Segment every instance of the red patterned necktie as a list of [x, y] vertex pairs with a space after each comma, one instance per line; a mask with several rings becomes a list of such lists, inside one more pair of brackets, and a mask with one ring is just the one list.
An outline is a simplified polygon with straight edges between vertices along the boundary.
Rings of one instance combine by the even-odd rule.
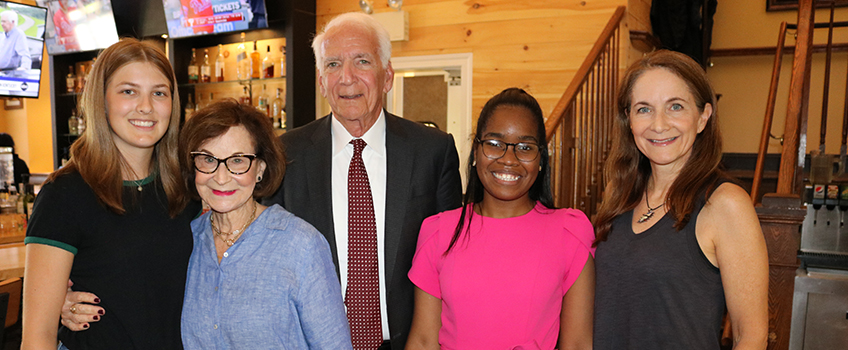
[[354, 147], [354, 154], [351, 160], [348, 177], [348, 204], [349, 208], [348, 227], [348, 269], [345, 302], [348, 320], [350, 324], [353, 348], [357, 350], [373, 350], [378, 348], [383, 340], [380, 307], [376, 225], [372, 195], [366, 170], [362, 157], [362, 151], [366, 145], [365, 140], [355, 139], [350, 142]]

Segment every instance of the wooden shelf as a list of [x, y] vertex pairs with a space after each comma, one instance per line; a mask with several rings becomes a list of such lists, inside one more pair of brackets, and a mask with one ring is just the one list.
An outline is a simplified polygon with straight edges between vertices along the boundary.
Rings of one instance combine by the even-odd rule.
[[218, 81], [211, 82], [205, 83], [191, 83], [179, 84], [179, 87], [195, 87], [212, 86], [229, 84], [248, 85], [259, 84], [265, 82], [279, 82], [287, 80], [286, 79], [285, 75], [280, 77], [266, 78], [262, 78], [239, 80], [230, 80], [218, 82]]

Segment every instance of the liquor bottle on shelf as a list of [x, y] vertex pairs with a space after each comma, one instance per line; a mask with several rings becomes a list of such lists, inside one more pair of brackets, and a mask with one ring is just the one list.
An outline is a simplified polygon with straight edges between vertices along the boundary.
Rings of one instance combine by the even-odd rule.
[[18, 194], [16, 202], [16, 213], [18, 214], [22, 214], [26, 215], [25, 210], [26, 210], [25, 199], [25, 188], [24, 183], [19, 183], [17, 186], [17, 192]]
[[249, 87], [245, 86], [243, 88], [243, 93], [241, 97], [239, 98], [239, 102], [245, 104], [252, 104], [250, 95], [248, 92], [248, 88]]
[[32, 212], [32, 210], [36, 196], [34, 192], [34, 185], [29, 183], [29, 175], [23, 174], [22, 180], [23, 180], [24, 187], [26, 191], [25, 200], [25, 211], [28, 219]]
[[69, 65], [69, 72], [66, 77], [66, 91], [67, 93], [71, 93], [75, 92], [76, 78], [74, 75], [74, 68], [72, 64], [70, 67]]
[[257, 43], [255, 40], [253, 43], [253, 50], [250, 55], [251, 71], [251, 79], [257, 79], [261, 77], [260, 69], [260, 65], [261, 61], [260, 58], [260, 54], [257, 49]]
[[261, 68], [263, 74], [263, 78], [274, 78], [274, 61], [271, 56], [270, 46], [267, 46], [266, 54], [262, 62]]
[[280, 128], [285, 126], [281, 122], [281, 116], [285, 114], [284, 107], [284, 103], [282, 99], [282, 89], [277, 87], [276, 92], [276, 96], [271, 105], [271, 114], [273, 126], [275, 128]]
[[184, 108], [185, 116], [185, 120], [189, 119], [194, 112], [195, 108], [195, 105], [191, 94], [188, 94], [188, 97], [187, 102]]
[[236, 59], [237, 63], [236, 69], [237, 75], [237, 80], [244, 80], [250, 78], [250, 60], [247, 54], [245, 44], [245, 34], [243, 31], [240, 35], [241, 41], [237, 48], [237, 55]]
[[27, 207], [28, 213], [32, 213], [33, 208], [35, 200], [37, 196], [35, 193], [33, 184], [27, 184], [28, 190], [29, 195], [31, 196], [31, 200], [28, 202]]
[[14, 183], [8, 183], [8, 197], [6, 198], [6, 202], [3, 206], [3, 213], [13, 214], [17, 213], [17, 204], [19, 196], [18, 191]]
[[269, 108], [270, 108], [268, 101], [267, 90], [266, 92], [267, 85], [263, 83], [263, 88], [261, 93], [260, 94], [257, 98], [257, 104], [256, 108], [261, 112], [267, 116], [270, 116], [270, 112]]
[[76, 111], [72, 109], [71, 115], [68, 119], [68, 125], [69, 129], [68, 133], [71, 135], [80, 135], [79, 127], [80, 123], [80, 118], [76, 115]]
[[197, 64], [196, 53], [196, 49], [192, 47], [192, 53], [191, 60], [188, 67], [188, 83], [193, 84], [198, 83], [199, 79], [199, 68]]
[[22, 177], [22, 182], [18, 184], [19, 188], [18, 205], [18, 213], [23, 214], [25, 219], [28, 220], [31, 212], [32, 206], [34, 199], [34, 194], [32, 193], [31, 186], [33, 186], [29, 184], [29, 175], [23, 174]]
[[80, 67], [79, 72], [76, 78], [77, 78], [76, 84], [75, 86], [75, 90], [77, 93], [81, 93], [83, 91], [85, 83], [85, 64], [81, 64]]
[[224, 59], [223, 48], [222, 44], [218, 44], [218, 54], [215, 63], [215, 69], [216, 79], [219, 83], [224, 81], [224, 74], [225, 66]]
[[208, 49], [204, 49], [204, 59], [202, 64], [200, 67], [200, 76], [201, 82], [206, 83], [211, 82], [211, 67], [209, 61]]
[[281, 54], [279, 66], [279, 76], [282, 77], [286, 75], [285, 63], [286, 59], [286, 46], [282, 46], [281, 49]]

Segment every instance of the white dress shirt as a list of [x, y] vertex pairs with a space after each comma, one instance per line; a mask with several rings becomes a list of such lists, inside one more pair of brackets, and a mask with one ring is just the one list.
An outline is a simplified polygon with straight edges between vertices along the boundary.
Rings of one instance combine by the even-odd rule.
[[[361, 137], [367, 144], [362, 153], [362, 158], [368, 175], [374, 206], [377, 236], [379, 288], [383, 340], [388, 340], [390, 336], [388, 325], [386, 294], [385, 265], [385, 221], [387, 160], [386, 155], [386, 118], [382, 111], [380, 116], [372, 127]], [[343, 297], [346, 293], [348, 265], [348, 172], [354, 149], [350, 141], [354, 139], [341, 123], [331, 115], [332, 125], [331, 131], [332, 137], [332, 203], [334, 228], [341, 281], [341, 290]]]

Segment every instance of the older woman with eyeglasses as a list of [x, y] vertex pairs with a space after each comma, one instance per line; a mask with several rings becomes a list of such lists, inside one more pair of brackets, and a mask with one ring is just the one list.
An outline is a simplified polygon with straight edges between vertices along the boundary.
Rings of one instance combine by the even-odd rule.
[[253, 107], [230, 100], [214, 103], [199, 111], [185, 123], [179, 146], [181, 167], [191, 194], [203, 200], [211, 210], [193, 221], [194, 246], [189, 262], [181, 324], [183, 344], [186, 349], [238, 349], [242, 348], [265, 349], [351, 349], [349, 330], [337, 278], [327, 242], [315, 228], [276, 205], [269, 207], [259, 204], [256, 199], [272, 194], [280, 184], [284, 174], [285, 162], [281, 146], [274, 136], [270, 121]]

